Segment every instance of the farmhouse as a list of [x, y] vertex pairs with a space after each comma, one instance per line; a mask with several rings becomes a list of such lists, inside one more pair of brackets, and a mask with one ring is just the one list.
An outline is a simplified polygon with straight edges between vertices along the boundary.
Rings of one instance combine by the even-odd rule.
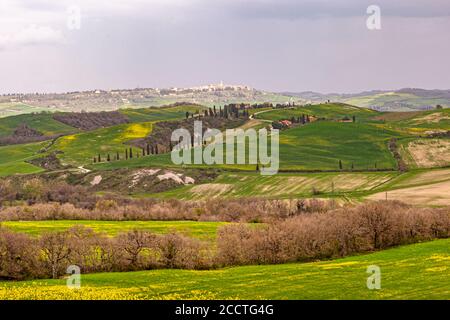
[[292, 122], [288, 120], [282, 120], [278, 122], [281, 122], [279, 123], [283, 125], [283, 127], [290, 127], [292, 126]]

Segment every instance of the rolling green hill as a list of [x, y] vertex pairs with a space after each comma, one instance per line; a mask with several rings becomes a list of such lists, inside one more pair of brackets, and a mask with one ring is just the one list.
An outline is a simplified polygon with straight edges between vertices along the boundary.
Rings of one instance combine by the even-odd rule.
[[449, 98], [447, 97], [439, 97], [439, 95], [433, 96], [422, 96], [406, 91], [404, 92], [384, 92], [371, 95], [361, 95], [343, 99], [347, 103], [367, 108], [373, 107], [377, 107], [387, 111], [410, 111], [419, 110], [425, 106], [433, 107], [440, 103], [443, 106], [450, 107]]
[[39, 143], [34, 143], [17, 145], [5, 146], [0, 147], [0, 176], [5, 176], [15, 174], [22, 174], [37, 173], [43, 171], [43, 169], [30, 164], [24, 161], [29, 160], [37, 155], [37, 152], [48, 142], [41, 142]]
[[[64, 164], [79, 166], [93, 163], [93, 157], [100, 154], [105, 162], [108, 152], [112, 158], [120, 151], [122, 158], [125, 148], [130, 148], [123, 143], [132, 139], [145, 137], [151, 132], [153, 123], [151, 122], [145, 122], [143, 123], [135, 123], [118, 125], [111, 127], [99, 129], [93, 131], [85, 132], [73, 135], [69, 135], [59, 138], [51, 148], [50, 151], [62, 151], [59, 157]], [[135, 149], [136, 153], [141, 150]]]
[[396, 172], [377, 172], [333, 173], [329, 172], [325, 173], [281, 173], [271, 176], [263, 176], [258, 173], [242, 172], [224, 172], [217, 177], [213, 182], [197, 185], [191, 185], [152, 195], [150, 195], [158, 198], [195, 199], [209, 199], [219, 197], [231, 198], [248, 197], [255, 197], [274, 198], [278, 199], [289, 198], [332, 197], [343, 197], [348, 196], [353, 198], [359, 193], [365, 193], [377, 188], [393, 179], [400, 174]]
[[[351, 171], [352, 165], [354, 170], [381, 169], [392, 169], [396, 168], [396, 162], [387, 147], [388, 140], [392, 137], [402, 137], [400, 133], [365, 123], [346, 123], [330, 121], [318, 121], [307, 125], [281, 131], [280, 136], [280, 170], [298, 170], [302, 171], [321, 170], [339, 170], [339, 159], [342, 163], [342, 169]], [[126, 161], [99, 164], [91, 167], [101, 169], [112, 169], [124, 166], [129, 168], [147, 166], [173, 166], [169, 154], [165, 154]], [[214, 165], [213, 167], [244, 170], [255, 170], [255, 165], [227, 165]], [[206, 165], [185, 165], [189, 167], [206, 167]]]
[[[49, 151], [61, 151], [64, 153], [59, 156], [63, 163], [78, 166], [92, 164], [94, 156], [100, 155], [105, 161], [108, 153], [113, 157], [119, 152], [121, 157], [124, 157], [125, 148], [130, 148], [124, 143], [130, 140], [148, 136], [151, 132], [153, 123], [157, 121], [165, 121], [176, 120], [185, 118], [186, 112], [194, 113], [202, 108], [195, 105], [186, 105], [182, 106], [162, 108], [126, 109], [119, 111], [129, 117], [131, 123], [113, 126], [109, 127], [62, 137], [57, 140]], [[138, 149], [135, 149], [136, 154], [142, 151]]]
[[23, 114], [27, 114], [36, 113], [44, 111], [48, 111], [48, 108], [46, 108], [35, 106], [30, 105], [18, 102], [4, 102], [0, 103], [0, 118], [5, 117]]
[[79, 130], [53, 119], [53, 115], [50, 113], [38, 113], [36, 114], [25, 114], [3, 118], [0, 118], [0, 137], [5, 136], [12, 134], [15, 129], [21, 124], [25, 124], [29, 127], [38, 131], [44, 135], [49, 136], [61, 134], [66, 134], [73, 133]]
[[341, 160], [343, 169], [351, 170], [352, 163], [355, 170], [374, 169], [391, 169], [396, 167], [395, 161], [387, 147], [387, 143], [388, 139], [400, 135], [395, 132], [375, 127], [367, 124], [359, 123], [346, 123], [322, 121], [318, 121], [304, 126], [283, 131], [280, 135], [280, 160], [282, 169], [305, 170], [339, 170], [339, 160]]
[[346, 116], [350, 118], [355, 115], [358, 121], [362, 120], [366, 120], [371, 117], [376, 116], [378, 112], [369, 109], [361, 108], [341, 103], [331, 103], [327, 104], [308, 105], [290, 108], [276, 109], [258, 114], [254, 118], [274, 121], [286, 119], [288, 120], [293, 117], [297, 118], [304, 114], [313, 115], [319, 118], [325, 118], [328, 120], [336, 120], [341, 119]]
[[[447, 281], [450, 269], [450, 257], [449, 253], [450, 239], [444, 239], [390, 249], [374, 253], [320, 262], [238, 267], [207, 271], [173, 270], [157, 270], [123, 273], [104, 273], [83, 275], [81, 290], [72, 290], [66, 287], [66, 279], [54, 280], [40, 280], [17, 282], [5, 282], [0, 285], [0, 299], [189, 299], [345, 299], [450, 299], [450, 290]], [[369, 290], [366, 285], [368, 276], [367, 268], [372, 265], [380, 266], [381, 275], [381, 290]]]
[[[0, 137], [7, 136], [13, 133], [13, 132], [20, 124], [25, 124], [29, 127], [38, 131], [47, 136], [77, 133], [79, 130], [73, 127], [58, 121], [53, 118], [53, 113], [47, 113], [41, 112], [39, 113], [35, 113], [23, 114], [1, 118], [0, 119]], [[184, 105], [182, 106], [171, 107], [153, 108], [127, 109], [121, 109], [119, 112], [127, 116], [131, 123], [170, 120], [184, 119], [186, 112], [194, 113], [199, 110], [202, 110], [203, 107], [196, 105]]]
[[131, 122], [140, 122], [161, 121], [165, 121], [176, 120], [185, 118], [186, 112], [193, 113], [197, 111], [201, 111], [204, 107], [197, 105], [183, 105], [183, 106], [152, 108], [126, 109], [120, 109], [120, 113], [124, 114], [129, 118]]
[[[23, 123], [47, 136], [63, 134], [48, 151], [61, 151], [65, 153], [58, 155], [64, 163], [78, 166], [92, 163], [93, 157], [99, 153], [105, 158], [108, 152], [112, 155], [117, 151], [122, 152], [128, 147], [124, 144], [127, 140], [144, 137], [150, 133], [153, 121], [173, 120], [185, 118], [186, 111], [193, 113], [202, 107], [191, 105], [182, 106], [162, 108], [125, 109], [120, 111], [128, 116], [132, 123], [109, 127], [87, 132], [80, 132], [76, 129], [53, 119], [53, 114], [49, 113], [26, 114], [8, 117], [0, 118], [0, 137], [11, 135], [16, 128]], [[42, 147], [50, 145], [49, 141], [0, 147], [0, 176], [10, 175], [16, 173], [24, 174], [39, 172], [43, 170], [24, 161], [46, 155], [37, 153]], [[140, 123], [143, 120], [147, 122]]]
[[450, 130], [450, 109], [443, 109], [441, 110], [435, 110], [416, 112], [400, 112], [402, 113], [394, 112], [382, 113], [374, 118], [374, 119], [382, 122], [385, 127], [415, 135], [419, 134], [423, 134], [427, 132], [433, 132], [446, 130]]
[[[403, 139], [431, 128], [447, 128], [450, 118], [448, 109], [432, 111], [405, 113], [382, 113], [367, 109], [355, 107], [340, 103], [330, 103], [287, 109], [262, 110], [255, 118], [269, 121], [297, 117], [304, 113], [327, 119], [280, 131], [280, 170], [311, 171], [323, 170], [340, 171], [339, 161], [341, 161], [343, 170], [352, 170], [396, 169], [396, 162], [387, 147], [388, 140], [392, 137]], [[150, 134], [154, 121], [167, 121], [184, 118], [186, 112], [196, 112], [200, 107], [196, 105], [184, 105], [175, 107], [134, 109], [126, 109], [119, 111], [128, 116], [132, 123], [67, 135], [59, 138], [49, 150], [61, 152], [58, 156], [64, 164], [76, 166], [88, 166], [92, 169], [110, 169], [126, 167], [128, 168], [150, 166], [157, 167], [174, 167], [168, 154], [140, 158], [92, 165], [94, 156], [100, 155], [105, 161], [108, 153], [114, 159], [116, 152], [120, 152], [122, 157], [128, 140], [145, 137]], [[26, 121], [30, 126], [46, 134], [65, 133], [76, 130], [54, 120], [50, 114], [38, 114], [36, 115], [24, 115], [0, 119], [0, 136], [8, 133], [22, 121]], [[17, 160], [13, 153], [18, 149], [23, 159], [35, 156], [35, 152], [20, 152], [22, 146], [3, 148], [3, 157]], [[217, 165], [218, 168], [255, 171], [255, 165]], [[17, 169], [18, 173], [34, 172], [36, 168], [25, 164], [21, 164]], [[0, 169], [2, 175], [14, 173], [12, 162]], [[335, 121], [347, 117], [356, 116], [356, 123]], [[190, 167], [208, 167], [205, 165], [190, 165]], [[40, 143], [33, 150], [39, 150]]]

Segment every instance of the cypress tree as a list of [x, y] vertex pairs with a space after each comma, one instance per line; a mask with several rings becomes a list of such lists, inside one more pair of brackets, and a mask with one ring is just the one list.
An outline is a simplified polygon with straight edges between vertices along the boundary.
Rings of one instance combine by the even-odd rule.
[[128, 149], [125, 149], [125, 159], [128, 160]]
[[133, 158], [133, 152], [131, 146], [129, 150], [129, 155], [130, 159]]
[[110, 155], [108, 152], [107, 157], [107, 161], [109, 162], [111, 160]]
[[339, 169], [342, 170], [343, 169], [342, 162], [343, 161], [339, 160]]
[[98, 162], [101, 162], [101, 156], [102, 155], [98, 154]]
[[96, 163], [96, 159], [97, 161], [96, 157], [93, 157], [93, 162]]
[[148, 143], [146, 146], [147, 151], [147, 155], [150, 155], [150, 146]]
[[142, 156], [145, 156], [145, 150], [146, 149], [142, 148]]
[[116, 160], [120, 160], [120, 155], [118, 151], [117, 150], [116, 156]]

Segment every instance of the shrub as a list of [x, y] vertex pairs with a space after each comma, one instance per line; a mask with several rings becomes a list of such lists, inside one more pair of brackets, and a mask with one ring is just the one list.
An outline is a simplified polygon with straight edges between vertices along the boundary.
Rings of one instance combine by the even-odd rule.
[[152, 255], [150, 250], [154, 248], [156, 237], [152, 234], [148, 232], [136, 230], [133, 230], [126, 233], [119, 234], [115, 240], [115, 244], [120, 256], [119, 268], [124, 268], [133, 270], [142, 269], [146, 269], [155, 264], [155, 259]]
[[37, 247], [35, 241], [23, 234], [15, 233], [0, 227], [0, 278], [7, 279], [21, 280], [35, 276], [39, 276], [38, 253]]
[[157, 243], [157, 247], [159, 251], [161, 265], [166, 268], [174, 268], [197, 269], [203, 268], [206, 262], [205, 262], [201, 253], [202, 247], [199, 241], [191, 238], [186, 237], [176, 233], [170, 233], [160, 237]]
[[397, 202], [387, 202], [383, 201], [364, 204], [354, 207], [347, 207], [325, 213], [311, 213], [280, 220], [261, 228], [256, 228], [240, 224], [223, 227], [218, 234], [218, 262], [223, 265], [232, 265], [270, 263], [279, 263], [295, 261], [306, 261], [335, 258], [357, 253], [382, 249], [398, 245], [440, 238], [447, 238], [450, 234], [450, 213], [449, 208], [441, 209], [428, 209], [412, 208]]

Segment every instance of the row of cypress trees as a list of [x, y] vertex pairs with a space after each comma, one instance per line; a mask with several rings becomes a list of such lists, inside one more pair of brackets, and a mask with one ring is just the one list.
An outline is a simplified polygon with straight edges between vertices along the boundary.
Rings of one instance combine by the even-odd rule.
[[[105, 160], [108, 162], [112, 161], [125, 160], [147, 156], [159, 154], [158, 144], [152, 145], [147, 143], [145, 148], [141, 148], [139, 151], [130, 147], [125, 149], [122, 156], [118, 150], [112, 157], [110, 153], [107, 153]], [[100, 153], [98, 155], [93, 157], [93, 163], [99, 163], [104, 161]], [[172, 149], [171, 145], [169, 149]]]

